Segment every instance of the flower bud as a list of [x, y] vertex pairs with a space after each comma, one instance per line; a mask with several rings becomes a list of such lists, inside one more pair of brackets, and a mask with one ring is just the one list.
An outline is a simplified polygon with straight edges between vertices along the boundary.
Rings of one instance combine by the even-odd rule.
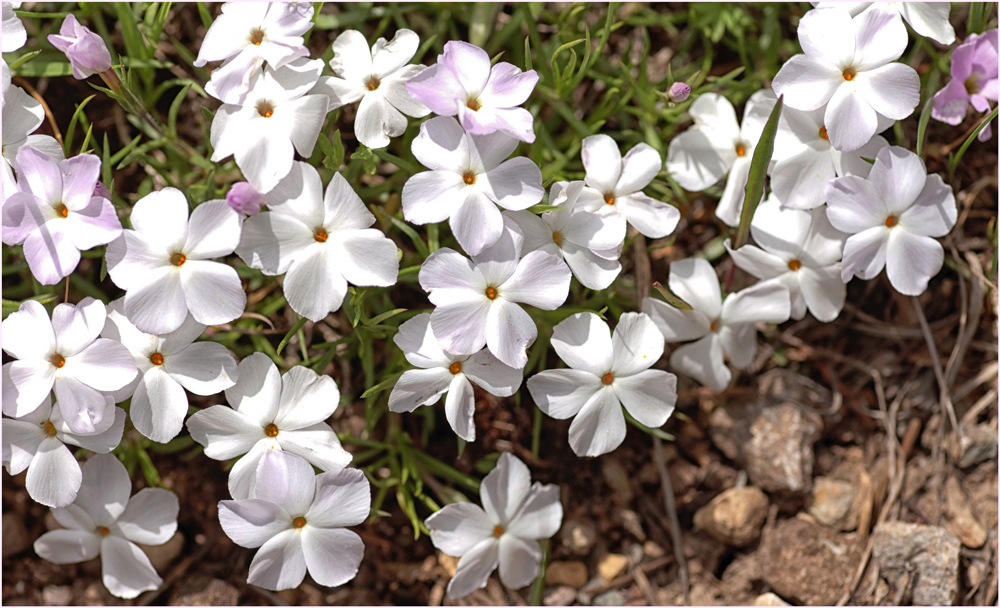
[[96, 34], [79, 23], [73, 15], [68, 15], [62, 23], [59, 35], [48, 35], [48, 41], [59, 50], [65, 53], [71, 64], [74, 78], [81, 80], [86, 79], [91, 75], [107, 71], [111, 68], [111, 57], [107, 47], [102, 39]]
[[232, 186], [226, 195], [226, 200], [230, 207], [239, 212], [249, 215], [253, 215], [257, 214], [265, 203], [264, 196], [250, 185], [248, 182], [238, 182]]
[[681, 82], [676, 82], [669, 88], [668, 97], [672, 102], [677, 103], [685, 101], [689, 96], [691, 89], [689, 85]]
[[112, 200], [112, 195], [110, 191], [102, 182], [98, 181], [95, 186], [92, 196]]

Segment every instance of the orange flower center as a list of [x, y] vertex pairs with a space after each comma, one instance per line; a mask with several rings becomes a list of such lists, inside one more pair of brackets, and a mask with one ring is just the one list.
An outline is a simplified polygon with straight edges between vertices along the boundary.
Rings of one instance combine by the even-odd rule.
[[820, 128], [819, 132], [819, 136], [824, 140], [828, 140], [829, 138], [827, 130], [825, 126], [824, 126]]
[[327, 231], [322, 227], [320, 227], [315, 230], [314, 235], [314, 240], [320, 243], [323, 243], [327, 241], [329, 236]]
[[493, 535], [498, 538], [504, 533], [504, 529], [501, 525], [496, 525], [493, 531]]
[[747, 150], [745, 145], [741, 143], [736, 145], [735, 150], [738, 157], [742, 157], [746, 155]]
[[162, 354], [157, 352], [158, 353], [153, 353], [150, 357], [150, 361], [155, 365], [159, 366], [164, 364], [164, 358]]
[[60, 202], [54, 208], [58, 216], [63, 218], [67, 218], [69, 213], [68, 209], [65, 204]]
[[468, 185], [472, 185], [476, 183], [476, 174], [470, 170], [467, 170], [463, 175], [463, 179], [464, 183]]
[[307, 522], [304, 517], [297, 517], [293, 519], [292, 524], [293, 528], [300, 529], [305, 526]]
[[616, 201], [615, 197], [613, 193], [606, 193], [604, 196], [605, 203], [609, 205], [614, 205]]
[[799, 270], [801, 267], [801, 262], [797, 259], [793, 259], [788, 262], [787, 265], [790, 270], [795, 271]]
[[369, 91], [373, 91], [377, 90], [380, 85], [380, 79], [375, 76], [371, 76], [366, 83], [366, 87]]
[[274, 437], [278, 435], [279, 431], [278, 427], [274, 423], [270, 423], [265, 427], [264, 431], [267, 437]]
[[482, 106], [478, 99], [474, 98], [470, 98], [467, 102], [467, 109], [474, 111], [478, 111]]
[[980, 92], [980, 85], [978, 80], [975, 75], [971, 75], [964, 81], [964, 87], [968, 95], [976, 94]]
[[885, 222], [885, 226], [889, 228], [895, 227], [898, 223], [898, 217], [891, 215], [886, 218]]
[[557, 246], [561, 247], [563, 243], [563, 236], [560, 232], [556, 231], [552, 233], [552, 240]]
[[65, 364], [65, 359], [61, 354], [55, 353], [50, 357], [50, 362], [54, 367], [58, 368], [62, 368]]
[[601, 380], [604, 385], [611, 385], [614, 379], [613, 373], [609, 372], [604, 374], [601, 378]]
[[187, 258], [184, 254], [179, 252], [176, 252], [171, 255], [169, 260], [170, 264], [179, 267], [185, 263]]
[[274, 112], [274, 108], [273, 104], [267, 101], [261, 101], [257, 103], [256, 109], [259, 115], [265, 118], [270, 118]]
[[710, 331], [714, 332], [718, 330], [719, 329], [718, 322], [716, 321], [712, 321], [710, 325]]
[[264, 31], [258, 28], [252, 28], [249, 37], [249, 41], [253, 44], [258, 46], [262, 43], [264, 36]]
[[107, 527], [101, 526], [97, 526], [96, 528], [96, 532], [102, 536], [106, 536], [109, 534], [109, 530]]
[[456, 361], [449, 366], [448, 370], [454, 375], [460, 373], [462, 370], [462, 362]]
[[50, 421], [47, 420], [41, 424], [43, 430], [47, 436], [51, 437], [56, 436], [57, 432], [54, 426]]
[[498, 295], [497, 291], [495, 287], [490, 286], [486, 288], [484, 293], [488, 299], [492, 300], [496, 299]]
[[845, 81], [852, 81], [857, 74], [856, 70], [852, 67], [848, 67], [844, 69], [842, 74]]

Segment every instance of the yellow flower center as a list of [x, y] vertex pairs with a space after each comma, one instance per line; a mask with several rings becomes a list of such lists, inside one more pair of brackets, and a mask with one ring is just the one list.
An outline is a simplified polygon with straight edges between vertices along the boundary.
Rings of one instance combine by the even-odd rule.
[[96, 531], [99, 535], [103, 536], [107, 536], [109, 534], [109, 530], [107, 527], [101, 526], [97, 526]]
[[151, 363], [158, 366], [164, 364], [164, 358], [162, 354], [158, 352], [151, 354], [150, 359]]
[[604, 196], [605, 203], [609, 205], [614, 205], [616, 201], [615, 197], [613, 193], [606, 193]]
[[980, 85], [978, 80], [975, 75], [971, 75], [964, 81], [964, 87], [968, 95], [976, 94], [980, 92]]
[[493, 533], [494, 537], [499, 538], [504, 533], [504, 529], [501, 525], [496, 525], [494, 528]]
[[552, 239], [555, 244], [560, 247], [562, 246], [564, 237], [560, 232], [556, 231], [552, 233]]
[[185, 263], [187, 258], [184, 254], [179, 252], [176, 252], [171, 255], [169, 260], [170, 264], [179, 267]]
[[474, 111], [478, 111], [482, 106], [478, 99], [474, 98], [470, 98], [467, 102], [467, 109]]
[[260, 116], [265, 118], [269, 118], [273, 115], [274, 111], [274, 107], [272, 103], [268, 101], [259, 101], [256, 107], [257, 112]]
[[448, 370], [454, 375], [460, 373], [462, 370], [462, 362], [456, 361], [449, 366]]
[[498, 296], [497, 289], [494, 287], [490, 286], [485, 289], [485, 294], [488, 299], [493, 300]]
[[735, 150], [736, 153], [738, 157], [742, 157], [746, 155], [747, 150], [745, 145], [741, 143], [736, 145]]
[[292, 524], [293, 528], [297, 529], [301, 529], [305, 526], [307, 522], [304, 517], [297, 517], [293, 519]]
[[604, 385], [611, 385], [614, 380], [614, 378], [613, 373], [609, 372], [604, 374], [601, 378], [601, 380]]
[[710, 331], [715, 332], [719, 329], [718, 322], [716, 321], [712, 321], [710, 325]]
[[52, 422], [47, 420], [41, 424], [43, 430], [48, 437], [56, 436], [57, 432]]
[[820, 128], [819, 132], [819, 136], [824, 140], [828, 140], [829, 138], [827, 130], [825, 126], [824, 126]]
[[466, 170], [463, 175], [463, 182], [468, 185], [472, 185], [476, 183], [476, 174], [470, 170]]
[[369, 91], [373, 91], [377, 90], [380, 85], [380, 79], [375, 76], [371, 76], [366, 83], [366, 87]]
[[327, 241], [329, 236], [327, 231], [322, 227], [320, 227], [315, 230], [314, 235], [314, 240], [320, 243], [323, 243]]
[[265, 427], [264, 432], [267, 437], [274, 437], [278, 435], [279, 431], [278, 427], [274, 423], [270, 423]]
[[69, 213], [68, 209], [65, 204], [60, 202], [53, 207], [59, 217], [67, 218]]

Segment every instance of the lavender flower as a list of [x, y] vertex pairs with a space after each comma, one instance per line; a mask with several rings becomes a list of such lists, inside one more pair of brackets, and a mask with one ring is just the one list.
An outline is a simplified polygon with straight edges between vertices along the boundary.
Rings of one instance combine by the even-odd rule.
[[49, 35], [48, 40], [56, 48], [65, 53], [71, 64], [74, 78], [83, 80], [94, 74], [106, 71], [111, 68], [111, 56], [103, 40], [96, 34], [78, 22], [71, 13], [66, 17], [61, 26], [59, 35]]
[[232, 186], [226, 195], [226, 201], [232, 209], [238, 212], [249, 216], [256, 215], [265, 204], [265, 199], [263, 194], [259, 192], [248, 182], [238, 182]]
[[679, 103], [687, 100], [691, 91], [691, 86], [681, 82], [676, 82], [668, 89], [668, 98], [675, 103]]
[[[933, 102], [932, 115], [935, 119], [953, 125], [958, 125], [963, 121], [969, 104], [978, 112], [990, 112], [989, 100], [998, 101], [998, 29], [993, 29], [981, 35], [972, 35], [953, 51], [951, 68], [952, 80], [943, 88], [934, 95]], [[988, 126], [979, 133], [979, 141], [986, 141], [992, 137], [992, 129]]]

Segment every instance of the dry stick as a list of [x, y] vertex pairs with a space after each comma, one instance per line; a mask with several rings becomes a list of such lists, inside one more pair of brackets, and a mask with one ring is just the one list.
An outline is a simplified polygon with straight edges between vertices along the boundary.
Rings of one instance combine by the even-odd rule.
[[671, 556], [664, 556], [638, 566], [631, 571], [616, 578], [602, 586], [587, 590], [588, 593], [595, 596], [611, 589], [619, 587], [635, 580], [635, 573], [641, 572], [643, 575], [651, 573], [671, 563], [675, 559]]
[[911, 295], [911, 301], [919, 320], [924, 337], [930, 351], [934, 371], [940, 390], [940, 395], [939, 399], [943, 408], [947, 413], [953, 429], [961, 437], [961, 432], [951, 399], [947, 381], [945, 378], [935, 343], [922, 308], [917, 298]]
[[[959, 274], [959, 285], [963, 287], [960, 292], [963, 300], [969, 299], [967, 303], [963, 301], [963, 324], [960, 329], [959, 338], [945, 366], [945, 377], [949, 387], [954, 385], [958, 371], [970, 344], [978, 329], [983, 307], [983, 301], [985, 295], [981, 279], [973, 273], [971, 296], [967, 298], [965, 293], [964, 282]], [[971, 268], [979, 264], [978, 257], [970, 253], [967, 257]], [[952, 247], [954, 258], [958, 259], [957, 253]], [[953, 396], [953, 401], [958, 399]]]
[[16, 77], [15, 82], [20, 86], [28, 91], [28, 93], [40, 103], [55, 137], [61, 148], [63, 145], [63, 139], [55, 118], [50, 108], [41, 95], [22, 77]]
[[[690, 605], [690, 597], [688, 573], [674, 495], [666, 466], [665, 457], [661, 440], [653, 436], [654, 456], [659, 473], [665, 499], [665, 504], [674, 553], [679, 569], [679, 575], [685, 605]], [[630, 227], [630, 231], [635, 233], [635, 238], [633, 243], [637, 302], [640, 306], [644, 298], [648, 296], [651, 283], [651, 268], [646, 246], [645, 237]]]

